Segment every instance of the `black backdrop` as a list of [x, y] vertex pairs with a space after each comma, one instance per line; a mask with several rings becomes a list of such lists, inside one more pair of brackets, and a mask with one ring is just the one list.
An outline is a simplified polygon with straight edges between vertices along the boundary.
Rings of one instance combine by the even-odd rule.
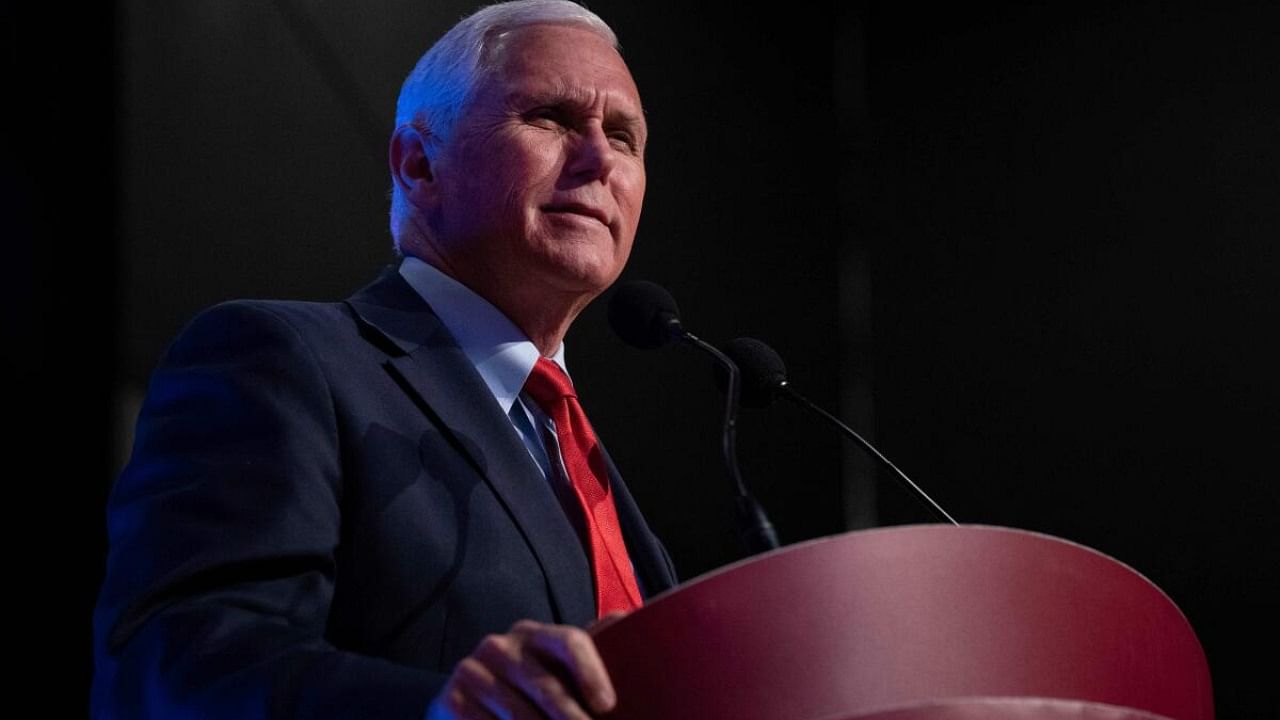
[[[598, 3], [590, 4], [616, 27], [644, 97], [652, 128], [649, 198], [628, 277], [654, 278], [674, 291], [692, 328], [714, 342], [749, 333], [770, 341], [788, 358], [795, 384], [856, 422], [959, 519], [1049, 532], [1104, 550], [1149, 576], [1185, 610], [1209, 653], [1221, 718], [1269, 717], [1277, 710], [1264, 659], [1273, 647], [1278, 565], [1274, 447], [1280, 430], [1278, 204], [1280, 193], [1280, 20], [1272, 4], [983, 4], [939, 13], [933, 4], [870, 3], [788, 6], [787, 13], [744, 10], [739, 3]], [[382, 148], [398, 83], [425, 44], [468, 8], [466, 3], [149, 3], [121, 0], [116, 7], [73, 14], [6, 8], [12, 98], [6, 117], [5, 210], [17, 262], [9, 272], [9, 368], [21, 431], [12, 451], [11, 594], [26, 601], [19, 635], [33, 630], [30, 667], [69, 686], [46, 702], [82, 711], [88, 674], [88, 612], [102, 568], [102, 499], [121, 456], [121, 433], [151, 366], [166, 343], [197, 308], [233, 296], [340, 298], [389, 260]], [[718, 399], [703, 360], [677, 348], [642, 354], [609, 337], [601, 307], [590, 308], [569, 338], [569, 361], [600, 431], [686, 577], [737, 559], [717, 456]], [[920, 522], [928, 517], [885, 478], [872, 482], [831, 436], [789, 407], [743, 415], [742, 466], [788, 542], [874, 524]]]

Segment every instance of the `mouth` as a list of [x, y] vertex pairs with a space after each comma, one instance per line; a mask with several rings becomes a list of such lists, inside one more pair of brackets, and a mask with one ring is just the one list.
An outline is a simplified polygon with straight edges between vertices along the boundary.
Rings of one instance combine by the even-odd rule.
[[596, 220], [607, 227], [610, 226], [609, 218], [604, 211], [587, 205], [576, 203], [556, 203], [542, 206], [543, 212], [550, 213], [555, 213], [576, 215]]

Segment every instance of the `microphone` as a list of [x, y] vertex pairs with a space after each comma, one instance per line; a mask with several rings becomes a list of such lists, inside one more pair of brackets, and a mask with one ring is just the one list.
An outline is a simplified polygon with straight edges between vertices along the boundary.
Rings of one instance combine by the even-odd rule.
[[685, 332], [679, 320], [679, 311], [674, 299], [666, 289], [650, 281], [632, 281], [619, 286], [611, 296], [608, 311], [608, 321], [615, 333], [628, 344], [641, 349], [651, 349], [663, 346], [678, 338], [683, 339]]
[[678, 340], [711, 356], [727, 375], [726, 405], [722, 429], [722, 451], [724, 466], [736, 492], [735, 502], [743, 541], [750, 553], [757, 553], [780, 547], [776, 533], [762, 507], [747, 490], [738, 466], [736, 447], [736, 422], [739, 404], [740, 374], [736, 365], [721, 351], [685, 329], [680, 320], [678, 307], [669, 292], [657, 284], [646, 281], [631, 281], [618, 286], [611, 296], [608, 311], [608, 320], [615, 333], [628, 344], [641, 349], [654, 349]]
[[749, 407], [767, 407], [779, 396], [784, 396], [835, 425], [842, 433], [856, 441], [861, 447], [894, 473], [894, 477], [938, 517], [954, 525], [959, 524], [926, 493], [869, 442], [836, 417], [816, 405], [791, 387], [787, 379], [785, 365], [776, 351], [760, 340], [745, 337], [732, 340], [724, 345], [724, 352], [739, 367], [741, 374], [740, 403]]

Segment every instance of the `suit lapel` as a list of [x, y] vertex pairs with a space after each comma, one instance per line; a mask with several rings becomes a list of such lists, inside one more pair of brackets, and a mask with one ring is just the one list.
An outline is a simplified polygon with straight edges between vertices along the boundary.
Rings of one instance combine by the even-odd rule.
[[613, 497], [624, 538], [634, 567], [640, 579], [646, 600], [674, 586], [677, 580], [674, 569], [666, 552], [648, 526], [607, 451], [601, 444], [601, 449], [607, 463]]
[[434, 415], [479, 472], [517, 525], [543, 570], [559, 622], [583, 625], [595, 618], [591, 573], [578, 539], [553, 492], [530, 456], [520, 437], [472, 365], [434, 313], [393, 267], [376, 281], [352, 297], [347, 303], [368, 328], [378, 334], [373, 340], [388, 350], [390, 365], [425, 412]]

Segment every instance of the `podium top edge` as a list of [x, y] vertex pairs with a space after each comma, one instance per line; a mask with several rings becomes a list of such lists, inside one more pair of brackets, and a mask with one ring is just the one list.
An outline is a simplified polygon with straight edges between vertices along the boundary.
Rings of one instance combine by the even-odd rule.
[[1143, 573], [1127, 563], [1097, 549], [1076, 541], [1036, 530], [978, 523], [954, 525], [939, 522], [908, 524], [849, 531], [794, 543], [763, 553], [746, 557], [688, 579], [648, 600], [646, 606], [659, 602], [671, 595], [693, 585], [700, 584], [754, 563], [821, 545], [847, 541], [852, 537], [866, 537], [883, 535], [932, 533], [945, 534], [1004, 534], [1024, 536], [1039, 541], [1063, 545], [1090, 554], [1121, 567], [1148, 585], [1163, 597], [1182, 617], [1188, 628], [1192, 627], [1184, 612], [1167, 593]]

